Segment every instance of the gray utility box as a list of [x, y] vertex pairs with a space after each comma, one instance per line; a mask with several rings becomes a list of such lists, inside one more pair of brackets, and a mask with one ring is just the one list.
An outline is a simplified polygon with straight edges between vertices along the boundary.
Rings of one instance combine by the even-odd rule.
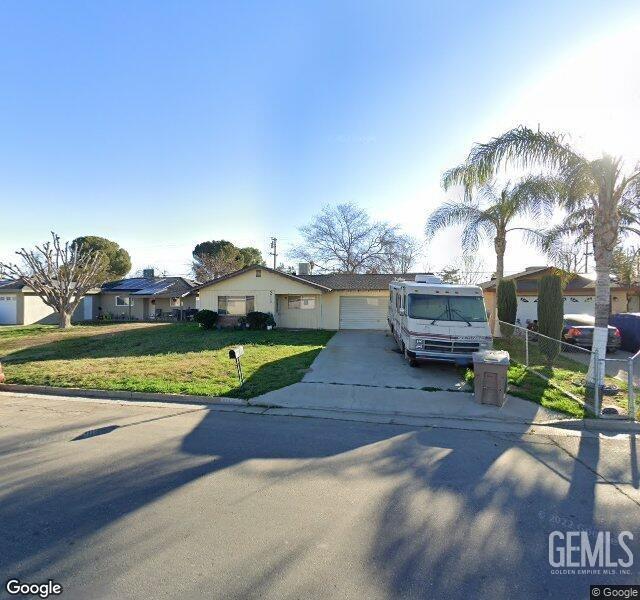
[[505, 351], [491, 350], [473, 352], [474, 374], [474, 393], [476, 399], [479, 403], [499, 406], [503, 406], [506, 398], [507, 378], [507, 372], [510, 360], [509, 353]]

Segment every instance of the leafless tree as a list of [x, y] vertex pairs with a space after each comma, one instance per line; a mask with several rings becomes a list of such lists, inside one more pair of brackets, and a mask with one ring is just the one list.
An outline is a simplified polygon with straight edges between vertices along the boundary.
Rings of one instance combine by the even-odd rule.
[[398, 236], [397, 228], [385, 222], [371, 220], [367, 212], [351, 202], [333, 207], [326, 206], [318, 216], [309, 224], [299, 229], [303, 239], [303, 246], [290, 252], [291, 258], [307, 262], [314, 262], [319, 271], [330, 272], [359, 273], [380, 270], [394, 246], [394, 242]]
[[381, 271], [394, 274], [405, 274], [411, 272], [417, 259], [423, 251], [423, 244], [415, 238], [406, 234], [400, 234], [394, 236], [387, 248], [386, 253], [380, 265]]
[[106, 276], [105, 264], [108, 259], [102, 252], [96, 251], [84, 253], [80, 244], [75, 245], [68, 242], [63, 245], [58, 235], [52, 232], [52, 241], [48, 241], [30, 250], [23, 248], [15, 252], [22, 260], [22, 264], [0, 263], [0, 275], [20, 280], [27, 286], [34, 290], [42, 299], [44, 303], [58, 312], [60, 329], [71, 327], [71, 317], [83, 296], [90, 290], [103, 284]]

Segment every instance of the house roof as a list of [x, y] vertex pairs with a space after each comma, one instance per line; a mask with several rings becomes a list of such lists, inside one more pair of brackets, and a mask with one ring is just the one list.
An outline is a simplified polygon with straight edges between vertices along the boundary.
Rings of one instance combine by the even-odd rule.
[[[540, 267], [529, 267], [524, 271], [503, 277], [506, 280], [515, 280], [517, 293], [538, 292], [539, 276], [542, 272], [555, 270], [556, 268], [552, 266], [544, 266]], [[572, 278], [568, 281], [563, 291], [567, 293], [583, 291], [593, 292], [595, 288], [595, 281], [593, 275], [589, 274], [573, 274]], [[495, 290], [495, 279], [478, 284], [485, 290]], [[611, 290], [627, 289], [616, 286], [614, 282], [612, 282]], [[534, 278], [529, 277], [536, 274], [538, 277]]]
[[15, 290], [18, 291], [25, 287], [25, 285], [23, 281], [19, 279], [6, 279], [4, 280], [0, 280], [0, 290], [5, 291], [11, 291]]
[[177, 297], [185, 295], [189, 293], [196, 287], [197, 283], [182, 277], [136, 277], [105, 283], [101, 289], [105, 292], [123, 293], [132, 296]]
[[252, 270], [259, 269], [279, 275], [305, 285], [310, 285], [323, 291], [356, 290], [364, 291], [369, 290], [387, 290], [390, 282], [401, 277], [415, 277], [411, 273], [403, 276], [392, 274], [355, 274], [343, 273], [308, 275], [295, 275], [258, 265], [253, 265], [199, 285], [193, 290], [204, 288], [243, 274]]
[[203, 283], [195, 287], [193, 291], [201, 289], [208, 286], [217, 284], [221, 282], [229, 279], [257, 269], [273, 273], [298, 282], [305, 285], [310, 285], [324, 291], [330, 291], [332, 289], [320, 283], [314, 282], [300, 276], [287, 273], [273, 269], [260, 265], [253, 265]]
[[396, 279], [407, 278], [414, 279], [414, 274], [399, 275], [393, 274], [360, 274], [337, 273], [333, 274], [301, 275], [299, 277], [307, 281], [320, 284], [332, 290], [358, 290], [362, 291], [369, 290], [388, 290], [390, 283]]

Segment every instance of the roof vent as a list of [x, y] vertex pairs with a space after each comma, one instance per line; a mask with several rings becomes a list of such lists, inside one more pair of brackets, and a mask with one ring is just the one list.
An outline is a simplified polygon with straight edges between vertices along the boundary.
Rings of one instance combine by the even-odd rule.
[[298, 264], [298, 274], [301, 275], [309, 275], [310, 273], [310, 264], [307, 262], [302, 262]]
[[146, 268], [148, 269], [143, 269], [143, 278], [149, 278], [151, 279], [155, 277], [154, 268]]
[[427, 273], [425, 274], [416, 274], [415, 279], [416, 283], [438, 284], [442, 284], [442, 279], [436, 276], [432, 273]]

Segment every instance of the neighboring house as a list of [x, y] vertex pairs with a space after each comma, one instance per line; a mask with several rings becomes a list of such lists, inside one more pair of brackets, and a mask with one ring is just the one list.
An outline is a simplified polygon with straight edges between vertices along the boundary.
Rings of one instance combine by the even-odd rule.
[[172, 314], [174, 310], [185, 310], [197, 308], [197, 297], [192, 293], [197, 283], [182, 277], [156, 277], [152, 269], [144, 271], [143, 277], [129, 278], [106, 283], [102, 286], [98, 299], [97, 316], [104, 318], [128, 319], [145, 320]]
[[[172, 315], [174, 310], [197, 309], [197, 296], [191, 293], [197, 283], [182, 277], [156, 277], [152, 270], [146, 270], [143, 277], [129, 278], [106, 283], [99, 289], [92, 290], [83, 298], [72, 316], [72, 322], [88, 321], [103, 318], [145, 320]], [[0, 325], [26, 325], [35, 323], [54, 324], [58, 321], [57, 313], [43, 302], [34, 291], [19, 280], [0, 280]]]
[[241, 317], [254, 310], [273, 314], [277, 326], [285, 328], [324, 329], [386, 329], [389, 292], [389, 282], [401, 276], [389, 274], [340, 274], [308, 275], [308, 266], [303, 263], [300, 267], [300, 274], [294, 275], [262, 266], [251, 266], [200, 285], [192, 293], [199, 293], [199, 308], [213, 310], [220, 314], [220, 324], [232, 325]]
[[[33, 290], [20, 280], [0, 280], [0, 325], [56, 324], [58, 320], [58, 313], [46, 304]], [[92, 320], [96, 315], [96, 304], [95, 300], [100, 291], [99, 288], [91, 291], [81, 300], [72, 317], [72, 321]]]
[[[504, 280], [515, 280], [518, 305], [517, 312], [517, 321], [524, 326], [528, 320], [532, 321], [537, 318], [538, 285], [541, 278], [545, 275], [555, 273], [556, 269], [550, 266], [527, 267], [523, 272], [505, 276]], [[594, 315], [595, 307], [595, 278], [588, 275], [574, 274], [563, 289], [564, 314], [585, 314]], [[613, 314], [627, 311], [635, 312], [640, 310], [639, 295], [640, 290], [636, 287], [628, 288], [619, 286], [612, 281], [611, 290], [611, 310]], [[490, 315], [493, 311], [496, 299], [496, 291], [495, 280], [479, 284], [484, 290], [485, 304]]]

